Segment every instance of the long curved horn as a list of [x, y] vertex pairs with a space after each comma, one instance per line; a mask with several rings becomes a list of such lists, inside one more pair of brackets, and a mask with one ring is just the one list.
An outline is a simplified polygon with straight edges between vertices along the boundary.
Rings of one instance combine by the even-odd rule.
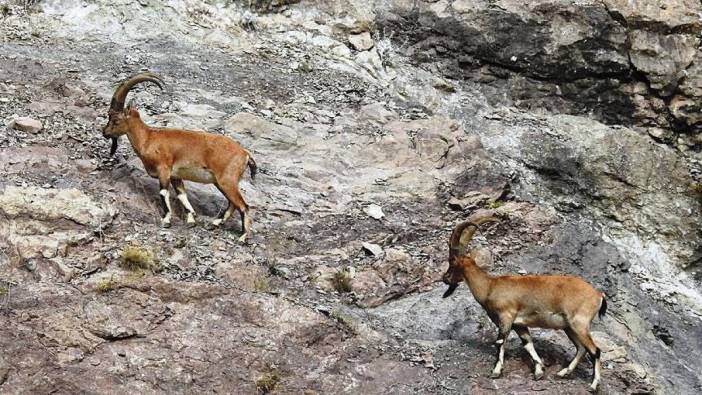
[[[498, 220], [492, 216], [487, 216], [474, 221], [465, 221], [458, 224], [454, 229], [451, 235], [449, 245], [450, 251], [450, 258], [464, 255], [465, 252], [463, 246], [470, 241], [480, 225], [486, 222], [497, 222]], [[468, 229], [468, 233], [464, 236], [465, 229]]]
[[160, 89], [164, 89], [165, 83], [162, 78], [155, 74], [150, 72], [143, 72], [132, 76], [122, 82], [116, 90], [112, 98], [110, 106], [110, 110], [119, 111], [123, 111], [126, 97], [130, 90], [136, 85], [143, 82], [151, 82], [157, 85]]

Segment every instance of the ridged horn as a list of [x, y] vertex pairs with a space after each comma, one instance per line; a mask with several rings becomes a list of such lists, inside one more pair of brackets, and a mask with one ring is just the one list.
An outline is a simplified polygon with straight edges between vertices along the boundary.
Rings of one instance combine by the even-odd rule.
[[[480, 218], [474, 221], [465, 221], [458, 224], [454, 229], [451, 235], [449, 244], [450, 252], [450, 258], [464, 255], [464, 245], [468, 243], [472, 238], [480, 225], [487, 222], [497, 222], [498, 220], [492, 216]], [[468, 233], [464, 236], [466, 229]]]
[[162, 78], [155, 74], [150, 72], [142, 72], [132, 76], [123, 81], [116, 89], [111, 101], [110, 110], [117, 111], [122, 111], [124, 108], [126, 97], [130, 90], [139, 83], [146, 82], [151, 82], [157, 85], [160, 89], [164, 89], [165, 83]]

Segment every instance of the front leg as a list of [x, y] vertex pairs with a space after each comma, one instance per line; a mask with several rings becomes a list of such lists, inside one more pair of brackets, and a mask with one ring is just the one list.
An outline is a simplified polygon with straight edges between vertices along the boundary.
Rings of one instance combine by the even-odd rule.
[[162, 227], [167, 228], [171, 227], [171, 219], [172, 213], [170, 201], [170, 196], [168, 187], [170, 183], [170, 168], [163, 166], [165, 167], [159, 167], [158, 172], [160, 191], [159, 193], [162, 207], [165, 213], [161, 221]]
[[525, 349], [531, 357], [535, 365], [534, 372], [534, 379], [538, 380], [542, 378], [544, 373], [543, 368], [543, 362], [537, 353], [534, 347], [533, 340], [531, 336], [527, 327], [523, 326], [514, 325], [514, 329], [519, 336]]
[[496, 341], [496, 345], [498, 348], [498, 354], [497, 361], [491, 375], [492, 378], [498, 378], [501, 376], [504, 364], [504, 357], [506, 344], [508, 336], [511, 330], [514, 319], [512, 315], [501, 314], [498, 320], [499, 324], [499, 328], [498, 337]]
[[177, 197], [180, 202], [187, 212], [187, 217], [186, 222], [189, 226], [193, 226], [195, 223], [195, 212], [187, 197], [185, 185], [182, 179], [174, 178], [170, 181], [177, 193]]

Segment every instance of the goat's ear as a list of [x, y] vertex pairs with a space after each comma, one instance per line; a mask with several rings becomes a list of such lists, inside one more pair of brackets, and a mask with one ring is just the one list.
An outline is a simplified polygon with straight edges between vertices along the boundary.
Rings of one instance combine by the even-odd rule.
[[135, 107], [135, 101], [133, 97], [132, 100], [131, 98], [127, 104], [126, 108], [130, 109]]
[[133, 118], [140, 118], [140, 115], [138, 111], [135, 107], [129, 107], [127, 110], [128, 115]]

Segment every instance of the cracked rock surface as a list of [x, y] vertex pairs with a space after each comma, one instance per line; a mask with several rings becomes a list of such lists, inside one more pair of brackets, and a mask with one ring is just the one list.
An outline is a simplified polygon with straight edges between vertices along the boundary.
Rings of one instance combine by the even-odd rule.
[[[702, 348], [702, 308], [700, 256], [700, 99], [702, 95], [699, 42], [701, 4], [697, 1], [514, 1], [446, 0], [424, 1], [127, 1], [0, 1], [0, 328], [0, 393], [26, 393], [230, 393], [587, 393], [592, 365], [586, 360], [565, 380], [554, 375], [575, 353], [563, 332], [534, 330], [536, 348], [547, 366], [544, 379], [533, 381], [530, 360], [515, 336], [509, 338], [504, 376], [491, 380], [496, 329], [464, 285], [446, 300], [441, 276], [447, 267], [446, 241], [454, 224], [473, 215], [498, 214], [502, 221], [483, 228], [472, 242], [472, 256], [491, 273], [562, 273], [582, 276], [608, 295], [609, 313], [593, 324], [593, 336], [603, 352], [602, 393], [700, 393], [702, 376], [696, 351]], [[109, 142], [100, 136], [115, 82], [145, 68], [162, 75], [168, 84], [163, 92], [145, 84], [131, 94], [146, 124], [206, 130], [235, 138], [254, 154], [260, 171], [254, 183], [246, 175], [240, 186], [253, 211], [253, 238], [240, 244], [238, 218], [213, 231], [204, 226], [225, 208], [225, 200], [212, 185], [186, 184], [198, 225], [188, 228], [178, 202], [172, 228], [161, 229], [157, 181], [149, 177], [124, 137], [114, 158], [108, 158]], [[122, 258], [127, 246], [153, 254], [154, 267], [135, 270]], [[16, 119], [30, 119], [39, 129], [16, 128]]]

